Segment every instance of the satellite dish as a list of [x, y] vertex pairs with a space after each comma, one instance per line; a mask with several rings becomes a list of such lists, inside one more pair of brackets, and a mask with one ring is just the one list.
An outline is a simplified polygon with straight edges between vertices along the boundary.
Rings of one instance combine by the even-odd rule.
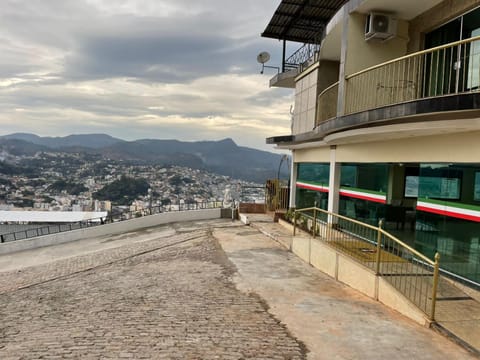
[[265, 52], [261, 52], [257, 57], [257, 62], [261, 64], [264, 64], [270, 60], [270, 54], [268, 52], [264, 51]]

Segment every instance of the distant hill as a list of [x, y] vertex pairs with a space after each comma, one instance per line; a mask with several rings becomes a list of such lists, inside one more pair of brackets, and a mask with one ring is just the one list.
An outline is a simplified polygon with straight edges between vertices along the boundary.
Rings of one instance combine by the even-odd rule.
[[[276, 178], [281, 155], [240, 146], [236, 145], [232, 139], [226, 139], [217, 141], [184, 142], [176, 140], [164, 140], [144, 139], [131, 142], [123, 142], [101, 149], [102, 153], [106, 156], [117, 159], [143, 160], [167, 164], [181, 164], [194, 168], [201, 168], [213, 172], [235, 178], [263, 183], [267, 178]], [[282, 166], [281, 172], [283, 177], [288, 176], [286, 167]]]
[[25, 140], [21, 139], [9, 138], [0, 138], [0, 149], [9, 153], [16, 156], [21, 156], [23, 155], [28, 156], [32, 156], [36, 153], [42, 151], [49, 151], [50, 149], [49, 147], [41, 145]]
[[125, 140], [118, 139], [105, 134], [92, 134], [70, 135], [63, 137], [41, 137], [34, 134], [26, 133], [15, 133], [10, 135], [0, 136], [0, 139], [13, 139], [26, 141], [35, 144], [55, 149], [67, 147], [77, 147], [92, 148], [96, 149], [111, 145], [118, 142], [122, 142]]
[[[235, 178], [263, 183], [267, 178], [276, 178], [278, 169], [282, 155], [239, 146], [231, 139], [216, 141], [185, 142], [176, 140], [145, 139], [133, 141], [125, 141], [103, 134], [81, 135], [72, 135], [65, 137], [41, 137], [31, 134], [18, 133], [4, 136], [0, 136], [0, 148], [12, 153], [30, 155], [38, 151], [68, 151], [97, 153], [109, 159], [145, 162], [164, 165], [175, 165], [201, 169]], [[289, 176], [285, 165], [281, 167], [281, 174], [283, 178]]]

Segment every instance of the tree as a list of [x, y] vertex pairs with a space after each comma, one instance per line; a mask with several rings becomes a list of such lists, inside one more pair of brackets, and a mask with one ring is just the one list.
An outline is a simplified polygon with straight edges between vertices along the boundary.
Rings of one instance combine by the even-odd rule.
[[140, 196], [146, 196], [150, 187], [149, 183], [144, 179], [137, 179], [123, 176], [118, 180], [114, 181], [93, 194], [93, 199], [104, 200], [109, 200], [118, 205], [128, 205]]

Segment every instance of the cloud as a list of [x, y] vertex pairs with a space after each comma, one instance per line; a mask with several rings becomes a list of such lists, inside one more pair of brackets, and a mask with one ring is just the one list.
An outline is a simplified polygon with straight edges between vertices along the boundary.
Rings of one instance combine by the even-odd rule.
[[261, 76], [255, 58], [260, 51], [267, 50], [278, 60], [281, 47], [275, 41], [259, 38], [277, 4], [276, 0], [260, 1], [208, 0], [197, 2], [182, 0], [117, 0], [114, 4], [109, 0], [18, 0], [3, 2], [0, 12], [0, 125], [3, 133], [22, 131], [54, 136], [72, 133], [104, 132], [130, 140], [141, 137], [173, 137], [183, 140], [204, 140], [231, 137], [241, 144], [265, 149], [264, 137], [287, 133], [290, 127], [288, 109], [293, 100], [291, 90], [268, 89], [268, 76]]

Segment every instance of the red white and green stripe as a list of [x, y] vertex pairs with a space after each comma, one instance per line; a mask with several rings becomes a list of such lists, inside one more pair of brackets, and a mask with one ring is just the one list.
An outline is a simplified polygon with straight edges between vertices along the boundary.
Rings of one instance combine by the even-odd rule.
[[379, 203], [385, 204], [386, 202], [386, 194], [383, 192], [370, 191], [368, 190], [352, 188], [341, 188], [340, 191], [340, 195], [346, 196], [363, 200]]
[[329, 188], [330, 187], [319, 184], [313, 183], [314, 182], [297, 181], [296, 183], [296, 187], [299, 188], [305, 189], [322, 192], [328, 192], [329, 190]]
[[462, 219], [471, 221], [480, 222], [480, 207], [478, 206], [441, 201], [439, 201], [428, 199], [418, 199], [416, 208], [417, 210], [435, 214]]
[[[346, 196], [363, 200], [386, 204], [386, 194], [382, 192], [378, 192], [361, 189], [353, 188], [340, 188], [340, 195]], [[305, 189], [322, 192], [328, 192], [330, 187], [316, 183], [303, 181], [296, 181], [296, 187], [298, 188]]]

